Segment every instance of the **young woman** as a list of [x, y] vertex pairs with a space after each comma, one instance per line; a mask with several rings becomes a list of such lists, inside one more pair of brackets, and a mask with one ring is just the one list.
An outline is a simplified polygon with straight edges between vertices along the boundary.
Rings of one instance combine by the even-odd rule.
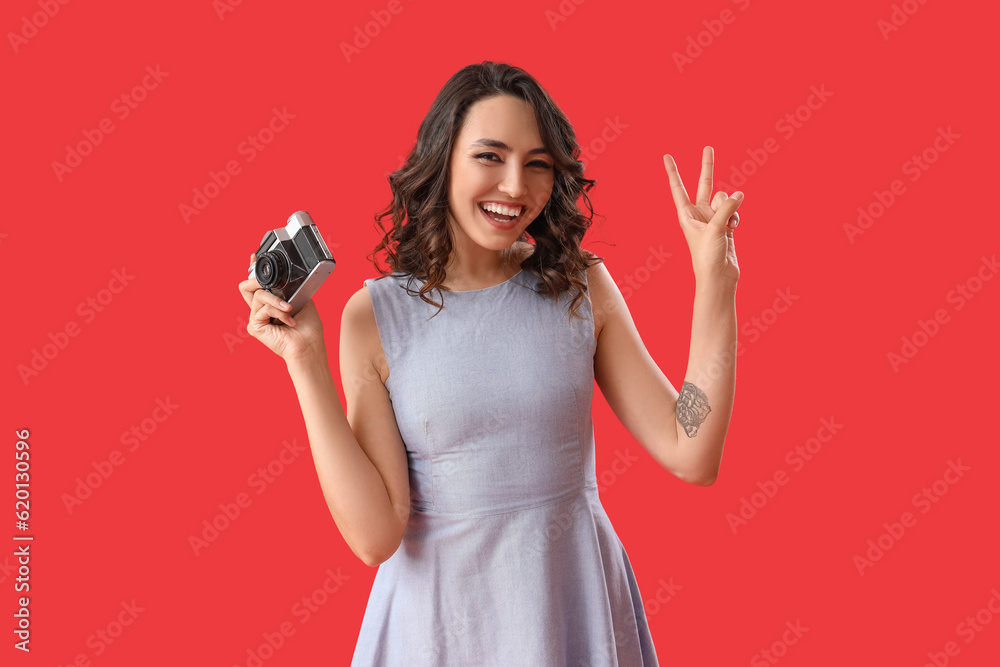
[[343, 311], [339, 361], [347, 408], [342, 410], [330, 370], [321, 322], [312, 301], [293, 319], [284, 303], [250, 279], [239, 284], [251, 312], [247, 331], [284, 359], [298, 396], [321, 486], [335, 523], [353, 552], [377, 571], [354, 654], [353, 667], [494, 665], [647, 667], [658, 665], [635, 574], [598, 496], [591, 411], [594, 380], [616, 415], [659, 465], [686, 482], [709, 486], [717, 476], [734, 398], [737, 264], [732, 240], [742, 194], [712, 198], [713, 152], [706, 147], [696, 202], [691, 204], [671, 158], [664, 156], [673, 197], [691, 253], [697, 284], [689, 368], [680, 395], [646, 352], [619, 289], [602, 262], [579, 245], [591, 222], [577, 206], [595, 182], [584, 177], [579, 147], [571, 124], [536, 80], [515, 66], [487, 62], [463, 68], [446, 83], [420, 126], [415, 146], [404, 166], [389, 177], [394, 200], [376, 219], [385, 236], [372, 254], [385, 251], [392, 272], [381, 270], [348, 300]]

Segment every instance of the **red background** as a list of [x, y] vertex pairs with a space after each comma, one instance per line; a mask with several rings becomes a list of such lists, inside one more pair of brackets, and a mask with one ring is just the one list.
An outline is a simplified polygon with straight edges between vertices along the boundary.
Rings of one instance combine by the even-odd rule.
[[[986, 604], [999, 586], [995, 429], [998, 279], [984, 264], [1000, 247], [994, 206], [996, 7], [966, 2], [733, 3], [507, 2], [502, 5], [404, 0], [394, 15], [382, 1], [320, 8], [319, 3], [246, 1], [221, 14], [210, 0], [178, 3], [69, 2], [48, 19], [37, 0], [11, 0], [2, 9], [5, 148], [0, 254], [7, 278], [4, 359], [4, 531], [13, 536], [15, 429], [31, 431], [31, 656], [4, 645], [4, 664], [70, 665], [81, 653], [95, 665], [239, 665], [286, 621], [296, 630], [264, 665], [348, 665], [375, 572], [352, 554], [329, 517], [309, 452], [289, 464], [259, 495], [248, 478], [277, 457], [285, 440], [307, 443], [301, 413], [283, 362], [245, 333], [246, 305], [236, 290], [261, 236], [301, 208], [309, 211], [330, 243], [338, 268], [316, 296], [330, 350], [337, 350], [342, 305], [376, 271], [366, 257], [379, 240], [372, 218], [390, 199], [385, 175], [399, 165], [437, 91], [461, 66], [488, 59], [511, 62], [532, 73], [563, 108], [593, 156], [586, 171], [600, 182], [591, 194], [598, 217], [585, 246], [603, 256], [624, 293], [649, 351], [678, 390], [687, 366], [694, 280], [661, 158], [671, 153], [693, 197], [704, 145], [716, 151], [716, 187], [746, 192], [736, 244], [742, 272], [737, 298], [741, 343], [735, 408], [718, 483], [706, 488], [687, 485], [654, 464], [595, 392], [594, 412], [601, 497], [637, 573], [660, 662], [665, 665], [770, 664], [758, 652], [773, 648], [784, 665], [924, 665], [930, 653], [962, 667], [998, 664], [1000, 621]], [[242, 492], [253, 501], [197, 556], [188, 541]], [[241, 171], [187, 222], [179, 210], [233, 159]], [[251, 162], [237, 147], [268, 124], [275, 106], [295, 116]], [[7, 536], [0, 578], [4, 626], [13, 629], [15, 542]], [[64, 498], [117, 450], [124, 461], [70, 512]], [[120, 440], [167, 398], [178, 407], [132, 452]], [[817, 434], [825, 418], [844, 426], [799, 470], [785, 456]], [[143, 81], [147, 66], [168, 73], [124, 119], [111, 104]], [[107, 117], [115, 127], [67, 174], [53, 168]], [[342, 575], [341, 585], [305, 623], [292, 609], [323, 586], [327, 568]], [[33, 357], [74, 322], [79, 328], [39, 372], [22, 377]], [[132, 600], [143, 610], [110, 645], [94, 640]], [[895, 369], [889, 359], [940, 310], [944, 321]], [[845, 231], [863, 209], [888, 201], [895, 180], [904, 187], [859, 236]], [[342, 50], [374, 16], [390, 21], [348, 58]], [[734, 533], [726, 515], [739, 513], [743, 498], [764, 505]], [[861, 573], [856, 562], [881, 535], [887, 550]], [[751, 495], [780, 470], [789, 480], [770, 497]], [[916, 520], [897, 540], [885, 532], [907, 510]], [[121, 269], [134, 277], [116, 294], [101, 292]], [[794, 644], [782, 644], [786, 621], [809, 629]], [[906, 164], [925, 152], [930, 163], [915, 181]], [[101, 295], [114, 297], [88, 320], [84, 302]], [[969, 468], [954, 484], [942, 480], [951, 460]], [[939, 127], [959, 136], [941, 153], [934, 148]], [[799, 297], [782, 313], [772, 310], [780, 289]], [[651, 273], [645, 262], [660, 246], [671, 258]], [[982, 610], [980, 631], [963, 633], [958, 625]], [[611, 464], [626, 451], [640, 459], [620, 473]], [[826, 87], [829, 98], [808, 108], [812, 88]], [[602, 145], [600, 134], [610, 120], [621, 129]], [[674, 56], [690, 47], [691, 61], [678, 68]], [[926, 486], [936, 502], [913, 503]], [[881, 32], [895, 12], [899, 29]], [[973, 297], [958, 305], [959, 284]]]

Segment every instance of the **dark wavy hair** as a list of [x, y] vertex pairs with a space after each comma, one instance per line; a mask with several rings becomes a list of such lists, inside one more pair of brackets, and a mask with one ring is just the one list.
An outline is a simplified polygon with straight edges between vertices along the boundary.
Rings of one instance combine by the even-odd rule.
[[[382, 276], [392, 273], [410, 274], [425, 282], [416, 294], [426, 302], [439, 307], [436, 316], [444, 306], [429, 299], [425, 294], [433, 289], [444, 290], [445, 269], [453, 246], [447, 219], [450, 159], [455, 141], [469, 109], [476, 101], [506, 94], [525, 101], [533, 108], [540, 135], [554, 162], [554, 186], [544, 210], [528, 225], [518, 241], [534, 242], [534, 253], [520, 263], [520, 269], [541, 278], [541, 294], [555, 299], [572, 287], [578, 291], [570, 306], [571, 321], [582, 298], [590, 300], [586, 283], [576, 275], [603, 259], [582, 251], [581, 242], [595, 215], [587, 193], [598, 181], [584, 177], [584, 163], [577, 159], [581, 151], [571, 124], [548, 94], [529, 73], [513, 65], [488, 61], [462, 68], [450, 78], [438, 94], [418, 130], [417, 139], [403, 166], [388, 176], [393, 201], [374, 218], [384, 237], [368, 257]], [[390, 270], [382, 270], [374, 256], [385, 249]], [[591, 215], [586, 217], [577, 205], [581, 194]], [[391, 215], [392, 228], [387, 231], [381, 220]]]

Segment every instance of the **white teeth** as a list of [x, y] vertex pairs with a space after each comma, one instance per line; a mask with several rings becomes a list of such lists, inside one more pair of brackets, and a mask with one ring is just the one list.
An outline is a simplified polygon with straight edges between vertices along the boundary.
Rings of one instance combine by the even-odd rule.
[[503, 214], [505, 215], [517, 217], [523, 209], [523, 207], [507, 208], [509, 207], [490, 202], [479, 204], [484, 210]]

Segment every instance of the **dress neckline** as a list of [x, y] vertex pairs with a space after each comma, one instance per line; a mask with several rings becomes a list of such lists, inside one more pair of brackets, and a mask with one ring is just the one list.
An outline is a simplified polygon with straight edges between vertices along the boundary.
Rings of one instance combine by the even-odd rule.
[[446, 290], [450, 293], [460, 294], [482, 292], [500, 287], [509, 283], [523, 273], [523, 269], [520, 269], [517, 273], [501, 283], [483, 288], [472, 290], [454, 290], [450, 289]]

